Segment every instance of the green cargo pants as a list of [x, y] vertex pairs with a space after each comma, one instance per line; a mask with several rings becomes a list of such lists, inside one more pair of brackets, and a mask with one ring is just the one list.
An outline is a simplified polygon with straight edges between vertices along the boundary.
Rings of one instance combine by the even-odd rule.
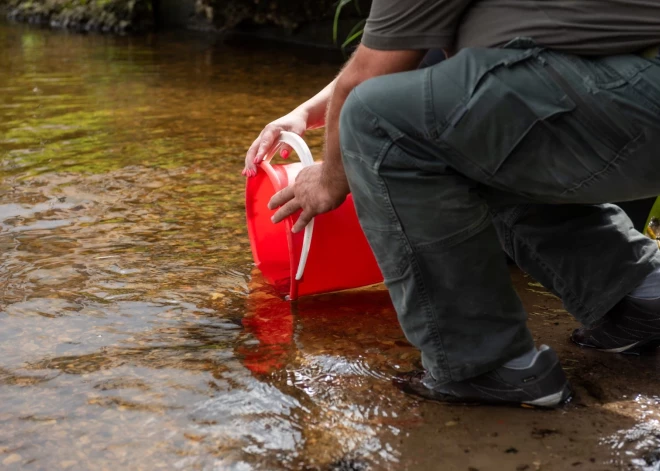
[[484, 373], [529, 350], [534, 345], [520, 300], [513, 289], [502, 252], [503, 246], [521, 267], [562, 298], [568, 310], [586, 326], [596, 322], [660, 264], [657, 246], [633, 229], [631, 221], [618, 207], [606, 203], [660, 195], [660, 60], [631, 55], [589, 59], [545, 50], [521, 39], [502, 49], [468, 49], [431, 68], [372, 79], [357, 87], [344, 105], [340, 125], [343, 159], [360, 221], [376, 256], [407, 339], [421, 350], [424, 365], [439, 381], [457, 381]]

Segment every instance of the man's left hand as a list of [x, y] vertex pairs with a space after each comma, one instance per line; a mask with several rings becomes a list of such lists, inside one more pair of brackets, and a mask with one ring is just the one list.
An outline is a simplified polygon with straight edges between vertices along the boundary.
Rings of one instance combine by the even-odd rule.
[[349, 192], [348, 184], [342, 169], [331, 173], [329, 168], [324, 168], [324, 164], [320, 163], [301, 170], [293, 184], [275, 194], [271, 199], [268, 205], [269, 209], [280, 208], [271, 219], [275, 223], [279, 223], [302, 208], [302, 212], [293, 227], [291, 232], [296, 233], [303, 230], [313, 217], [330, 211], [340, 206], [344, 201]]

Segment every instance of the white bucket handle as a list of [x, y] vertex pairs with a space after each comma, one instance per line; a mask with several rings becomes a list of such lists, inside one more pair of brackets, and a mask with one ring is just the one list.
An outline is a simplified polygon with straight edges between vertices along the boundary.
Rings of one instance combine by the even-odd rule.
[[[278, 144], [269, 152], [265, 160], [268, 164], [282, 144], [287, 144], [296, 152], [299, 157], [303, 167], [314, 165], [314, 160], [309, 148], [303, 139], [298, 135], [292, 132], [282, 131], [280, 137]], [[312, 219], [305, 228], [301, 255], [297, 271], [294, 279], [298, 281], [302, 278], [310, 250], [314, 224], [314, 219]]]

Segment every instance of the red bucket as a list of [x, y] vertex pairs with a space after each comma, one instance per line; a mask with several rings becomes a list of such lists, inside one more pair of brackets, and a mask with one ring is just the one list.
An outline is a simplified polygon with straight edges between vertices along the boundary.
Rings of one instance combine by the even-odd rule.
[[370, 247], [359, 224], [351, 194], [339, 208], [315, 218], [307, 257], [300, 266], [304, 234], [290, 232], [298, 214], [274, 225], [269, 218], [275, 213], [267, 208], [267, 204], [273, 195], [289, 185], [305, 165], [301, 162], [282, 165], [271, 165], [270, 160], [277, 152], [283, 143], [289, 144], [307, 164], [311, 164], [311, 153], [301, 138], [293, 133], [283, 132], [281, 140], [270, 152], [268, 158], [262, 162], [256, 176], [247, 179], [246, 192], [246, 210], [248, 231], [254, 262], [267, 281], [292, 300], [302, 296], [355, 288], [378, 283], [383, 279]]

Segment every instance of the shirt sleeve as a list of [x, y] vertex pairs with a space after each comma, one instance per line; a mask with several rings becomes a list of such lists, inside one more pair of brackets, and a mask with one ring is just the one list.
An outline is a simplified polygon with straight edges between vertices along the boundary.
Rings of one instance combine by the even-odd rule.
[[453, 45], [456, 32], [463, 13], [470, 4], [472, 0], [373, 0], [371, 10], [366, 23], [361, 43], [370, 48], [380, 50], [422, 50], [435, 48], [450, 49]]

